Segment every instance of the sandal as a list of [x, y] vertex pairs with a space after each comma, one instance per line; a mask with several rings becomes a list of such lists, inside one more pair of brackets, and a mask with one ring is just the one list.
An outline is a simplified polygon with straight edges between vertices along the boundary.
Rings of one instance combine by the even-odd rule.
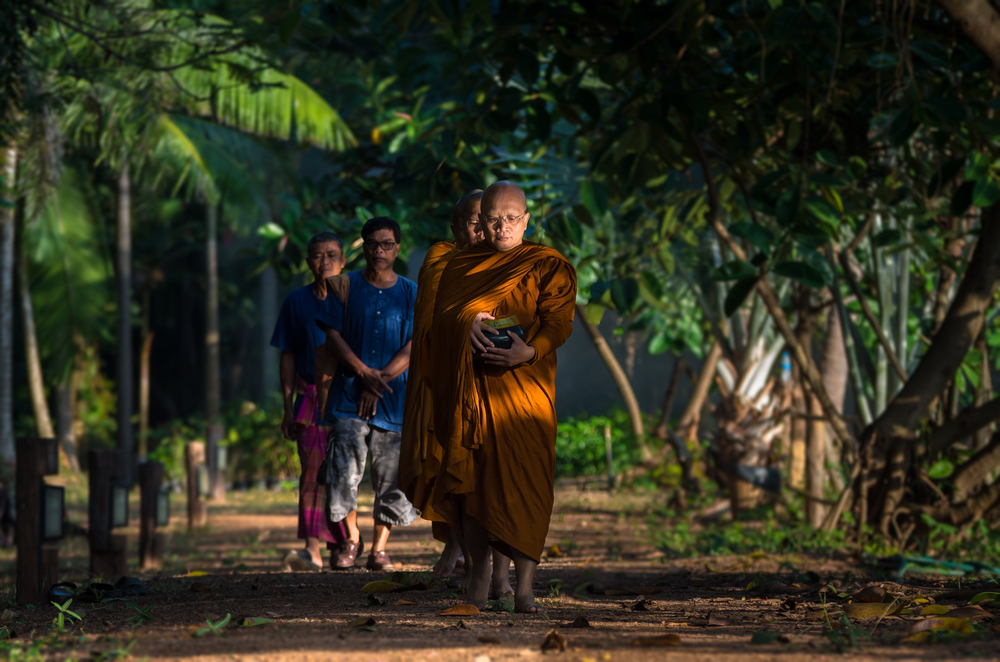
[[295, 550], [289, 552], [283, 559], [284, 564], [292, 571], [319, 571], [323, 568], [312, 561], [311, 555], [305, 550]]

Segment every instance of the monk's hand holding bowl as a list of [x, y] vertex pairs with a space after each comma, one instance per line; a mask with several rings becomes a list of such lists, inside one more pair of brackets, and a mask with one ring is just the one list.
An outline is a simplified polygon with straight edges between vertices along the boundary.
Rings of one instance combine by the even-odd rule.
[[368, 368], [363, 371], [359, 371], [358, 375], [365, 387], [373, 392], [377, 398], [381, 398], [383, 391], [394, 392], [386, 380], [382, 371], [372, 368]]
[[533, 359], [535, 355], [535, 349], [524, 342], [518, 334], [508, 334], [512, 341], [512, 345], [510, 349], [501, 349], [490, 346], [484, 350], [485, 354], [483, 361], [491, 365], [511, 368], [529, 361]]
[[494, 334], [497, 332], [490, 326], [483, 323], [483, 320], [495, 320], [495, 317], [487, 313], [478, 313], [473, 322], [470, 331], [470, 340], [474, 353], [482, 354], [486, 352], [486, 348], [491, 348], [495, 345], [488, 340], [485, 334]]
[[375, 417], [377, 403], [381, 395], [374, 392], [367, 388], [362, 388], [358, 403], [358, 413], [359, 417], [365, 420], [369, 420]]

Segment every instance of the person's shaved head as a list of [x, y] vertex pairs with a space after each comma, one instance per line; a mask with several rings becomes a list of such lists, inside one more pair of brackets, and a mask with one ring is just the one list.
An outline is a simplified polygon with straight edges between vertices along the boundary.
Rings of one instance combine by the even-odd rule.
[[456, 242], [460, 248], [470, 245], [476, 245], [483, 241], [483, 234], [479, 223], [480, 205], [484, 192], [480, 189], [476, 189], [467, 193], [457, 202], [453, 211], [451, 229]]
[[499, 251], [506, 251], [521, 245], [530, 215], [526, 209], [526, 198], [524, 192], [516, 185], [506, 181], [499, 181], [488, 187], [483, 194], [480, 215], [481, 226], [487, 242]]

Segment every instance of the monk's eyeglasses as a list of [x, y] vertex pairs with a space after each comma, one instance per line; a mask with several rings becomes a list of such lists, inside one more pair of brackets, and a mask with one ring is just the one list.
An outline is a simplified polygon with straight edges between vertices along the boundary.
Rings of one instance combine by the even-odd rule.
[[519, 215], [514, 217], [490, 217], [480, 214], [480, 217], [485, 221], [492, 225], [499, 224], [506, 226], [510, 226], [514, 225], [528, 213], [526, 211]]
[[383, 242], [373, 241], [364, 241], [364, 247], [370, 251], [373, 251], [379, 248], [386, 252], [390, 251], [399, 244], [398, 242], [388, 241]]

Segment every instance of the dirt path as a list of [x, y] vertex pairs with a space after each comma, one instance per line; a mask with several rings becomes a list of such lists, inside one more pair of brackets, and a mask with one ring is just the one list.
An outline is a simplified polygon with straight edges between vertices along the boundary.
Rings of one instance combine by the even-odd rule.
[[[557, 494], [557, 506], [547, 543], [560, 548], [540, 565], [534, 591], [549, 614], [526, 616], [493, 611], [465, 618], [442, 616], [438, 613], [463, 602], [455, 590], [440, 586], [384, 596], [385, 606], [361, 591], [362, 586], [382, 575], [363, 571], [304, 573], [283, 572], [279, 561], [286, 551], [298, 547], [294, 495], [257, 492], [231, 495], [227, 505], [211, 507], [209, 528], [188, 534], [181, 519], [185, 503], [174, 503], [165, 571], [150, 575], [137, 574], [152, 586], [147, 596], [131, 601], [84, 606], [83, 632], [40, 647], [42, 656], [57, 659], [105, 654], [105, 659], [126, 648], [137, 659], [321, 660], [380, 661], [425, 659], [445, 662], [530, 659], [544, 655], [540, 646], [552, 629], [565, 638], [566, 650], [557, 659], [578, 661], [674, 659], [685, 660], [821, 659], [838, 653], [834, 641], [858, 637], [858, 649], [845, 644], [847, 652], [859, 659], [923, 660], [1000, 655], [1000, 636], [988, 630], [995, 624], [987, 620], [980, 639], [946, 645], [900, 645], [915, 616], [856, 621], [833, 635], [823, 635], [826, 623], [820, 604], [836, 596], [817, 593], [817, 585], [794, 584], [810, 571], [820, 574], [823, 583], [840, 582], [839, 592], [856, 591], [870, 582], [851, 561], [792, 556], [668, 560], [651, 545], [646, 519], [656, 504], [652, 498], [564, 489]], [[423, 522], [394, 531], [387, 551], [403, 571], [427, 571], [443, 547], [431, 538], [429, 525]], [[7, 624], [18, 633], [23, 646], [46, 637], [56, 609], [48, 605], [18, 612]], [[86, 548], [81, 537], [64, 541], [61, 551], [65, 577], [81, 583], [86, 579]], [[226, 626], [222, 635], [191, 636], [209, 618], [266, 616], [270, 612], [275, 622], [255, 627]], [[944, 589], [944, 582], [931, 580], [905, 587], [886, 585], [907, 595]], [[645, 647], [635, 641], [676, 633], [680, 643]], [[10, 554], [0, 555], [8, 601], [13, 595]], [[772, 632], [785, 638], [770, 644], [750, 644], [753, 632]], [[745, 588], [754, 579], [778, 584], [761, 594]], [[370, 522], [371, 497], [362, 501], [361, 522]], [[350, 628], [352, 620], [373, 618], [371, 628]], [[126, 528], [134, 560], [137, 530]], [[581, 615], [591, 624], [586, 629], [568, 626]], [[133, 624], [148, 607], [155, 621]], [[185, 577], [190, 571], [206, 571], [207, 576]], [[396, 605], [401, 598], [417, 603]]]

